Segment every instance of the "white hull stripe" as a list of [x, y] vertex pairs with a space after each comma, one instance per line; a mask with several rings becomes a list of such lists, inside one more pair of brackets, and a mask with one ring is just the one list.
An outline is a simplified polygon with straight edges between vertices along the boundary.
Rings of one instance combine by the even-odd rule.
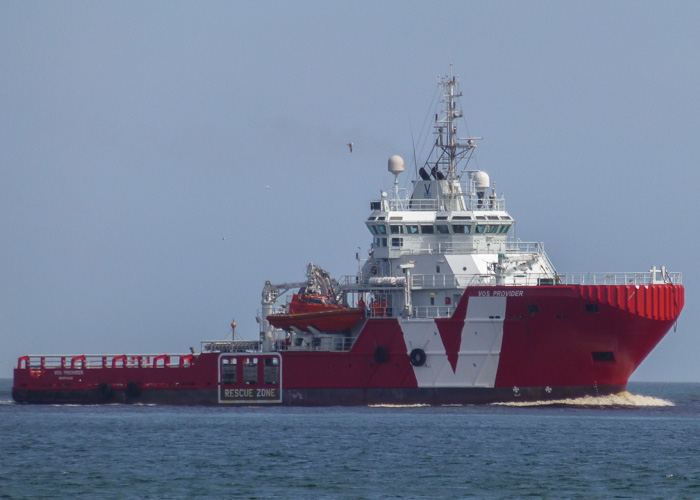
[[413, 319], [400, 321], [408, 353], [415, 349], [422, 349], [426, 355], [425, 365], [413, 367], [419, 387], [494, 387], [503, 335], [503, 322], [505, 317], [506, 297], [470, 297], [467, 309], [466, 320], [462, 328], [459, 344], [448, 353], [435, 321]]

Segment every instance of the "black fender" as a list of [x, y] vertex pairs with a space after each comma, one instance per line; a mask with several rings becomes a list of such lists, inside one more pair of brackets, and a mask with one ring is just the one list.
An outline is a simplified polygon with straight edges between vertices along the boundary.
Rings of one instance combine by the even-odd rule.
[[108, 383], [102, 383], [98, 386], [97, 390], [100, 401], [107, 401], [111, 398], [113, 394], [113, 390], [112, 386]]
[[410, 357], [410, 361], [413, 366], [418, 367], [422, 366], [425, 364], [427, 356], [424, 350], [419, 348], [411, 350]]
[[128, 382], [125, 391], [127, 398], [132, 399], [138, 399], [141, 395], [141, 388], [138, 382]]

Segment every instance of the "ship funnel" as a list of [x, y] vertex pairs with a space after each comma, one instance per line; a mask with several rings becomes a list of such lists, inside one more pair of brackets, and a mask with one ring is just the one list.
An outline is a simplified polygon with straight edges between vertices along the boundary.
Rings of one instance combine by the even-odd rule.
[[474, 176], [474, 185], [477, 191], [483, 191], [487, 190], [490, 186], [490, 181], [489, 177], [487, 173], [482, 171], [477, 171]]

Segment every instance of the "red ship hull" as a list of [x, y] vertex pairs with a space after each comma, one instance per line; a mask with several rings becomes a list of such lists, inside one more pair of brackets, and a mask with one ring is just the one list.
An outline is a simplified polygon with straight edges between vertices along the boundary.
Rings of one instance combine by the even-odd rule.
[[475, 404], [502, 401], [555, 400], [570, 397], [616, 393], [624, 390], [631, 374], [672, 327], [684, 306], [684, 287], [671, 284], [623, 285], [508, 287], [469, 287], [450, 319], [424, 319], [372, 318], [365, 320], [353, 345], [344, 351], [283, 350], [275, 352], [205, 352], [199, 355], [125, 356], [28, 356], [21, 358], [14, 372], [13, 398], [20, 403], [135, 403], [229, 405]]

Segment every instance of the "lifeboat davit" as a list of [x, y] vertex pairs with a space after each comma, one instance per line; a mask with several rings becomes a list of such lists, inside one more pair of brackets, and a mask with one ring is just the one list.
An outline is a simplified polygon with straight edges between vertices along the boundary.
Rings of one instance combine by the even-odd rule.
[[337, 304], [332, 298], [309, 294], [300, 293], [293, 295], [292, 299], [288, 306], [286, 313], [269, 314], [266, 319], [275, 327], [286, 330], [298, 329], [305, 332], [311, 332], [310, 328], [324, 332], [339, 332], [349, 329], [365, 317], [365, 308], [353, 308]]

